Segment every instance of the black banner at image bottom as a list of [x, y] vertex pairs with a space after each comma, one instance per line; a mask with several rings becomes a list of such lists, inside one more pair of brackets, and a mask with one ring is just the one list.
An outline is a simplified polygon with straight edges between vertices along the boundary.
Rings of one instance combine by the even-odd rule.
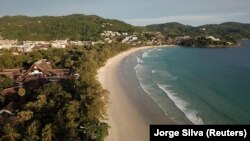
[[159, 141], [174, 140], [179, 141], [188, 140], [192, 140], [204, 141], [202, 140], [209, 141], [216, 141], [227, 140], [231, 139], [235, 141], [249, 141], [250, 139], [248, 134], [250, 130], [250, 125], [150, 125], [150, 141]]

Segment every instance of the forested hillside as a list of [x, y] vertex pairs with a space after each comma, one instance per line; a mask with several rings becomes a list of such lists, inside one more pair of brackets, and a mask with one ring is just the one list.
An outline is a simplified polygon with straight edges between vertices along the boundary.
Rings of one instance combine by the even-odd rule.
[[250, 24], [246, 24], [233, 22], [229, 22], [220, 24], [216, 24], [204, 25], [196, 27], [181, 24], [176, 22], [161, 24], [157, 24], [149, 25], [145, 27], [139, 27], [133, 26], [121, 21], [116, 20], [106, 19], [93, 15], [73, 14], [75, 15], [61, 16], [44, 16], [38, 17], [16, 16], [7, 16], [0, 18], [0, 36], [5, 39], [17, 39], [21, 41], [24, 40], [55, 40], [59, 39], [84, 40], [97, 40], [100, 38], [100, 34], [104, 31], [108, 31], [125, 32], [130, 33], [146, 31], [155, 32], [161, 32], [166, 35], [172, 37], [189, 35], [190, 36], [202, 36], [211, 35], [219, 38], [230, 39], [230, 38], [237, 39], [250, 38]]
[[[11, 116], [4, 114], [0, 118], [0, 140], [30, 140], [34, 141], [39, 140], [69, 140], [78, 141], [82, 140], [91, 141], [103, 141], [108, 132], [109, 125], [105, 123], [108, 98], [107, 96], [108, 92], [102, 88], [100, 84], [96, 79], [96, 72], [105, 62], [109, 58], [132, 47], [130, 44], [111, 43], [113, 44], [108, 44], [85, 46], [71, 46], [65, 49], [57, 49], [51, 48], [47, 50], [41, 50], [13, 55], [11, 50], [1, 50], [0, 61], [0, 69], [28, 68], [35, 62], [41, 59], [47, 59], [54, 68], [68, 68], [72, 74], [79, 74], [79, 79], [70, 78], [60, 83], [50, 83], [34, 89], [27, 89], [23, 88], [22, 94], [6, 96], [0, 95], [0, 107], [4, 107], [10, 103], [15, 105], [15, 114]], [[154, 25], [150, 25], [145, 27], [136, 27], [117, 20], [104, 19], [100, 17], [76, 14], [74, 15], [53, 17], [53, 16], [32, 17], [22, 16], [7, 16], [0, 18], [0, 39], [9, 39], [22, 41], [27, 40], [60, 40], [64, 39], [77, 40], [90, 40], [94, 41], [101, 38], [101, 33], [105, 31], [126, 32], [130, 34], [135, 33], [143, 35], [146, 41], [151, 41], [155, 38], [164, 40], [171, 39], [173, 44], [176, 36], [190, 36], [194, 37], [186, 41], [179, 45], [190, 46], [204, 46], [214, 45], [214, 41], [209, 40], [204, 37], [209, 35], [226, 40], [222, 40], [225, 44], [233, 39], [250, 38], [250, 24], [232, 23], [225, 23], [217, 25], [207, 25], [196, 27], [185, 25], [178, 23], [170, 23]], [[0, 92], [5, 88], [10, 86], [14, 81], [10, 78], [0, 75]], [[138, 38], [133, 36], [129, 38]]]
[[50, 16], [35, 17], [19, 16], [7, 16], [0, 18], [0, 34], [3, 38], [7, 39], [30, 40], [54, 40], [61, 39], [82, 40], [96, 40], [100, 37], [100, 33], [106, 30], [131, 33], [139, 30], [142, 28], [135, 27], [118, 20], [103, 19], [103, 18], [96, 16], [90, 16], [79, 14], [64, 16], [56, 16], [58, 17]]
[[228, 22], [226, 23], [209, 25], [205, 25], [196, 27], [188, 26], [190, 25], [185, 25], [178, 23], [172, 23], [158, 24], [150, 25], [146, 26], [147, 29], [151, 31], [155, 31], [162, 32], [170, 36], [182, 36], [186, 35], [193, 36], [204, 36], [209, 35], [214, 36], [220, 38], [225, 38], [223, 39], [230, 38], [239, 39], [250, 38], [250, 24], [246, 24], [233, 22]]
[[188, 25], [184, 25], [176, 22], [172, 22], [172, 23], [159, 24], [155, 24], [146, 26], [146, 28], [150, 31], [163, 32], [163, 33], [168, 35], [171, 36], [175, 37], [176, 36], [193, 35], [195, 32], [196, 34], [200, 31], [198, 30], [197, 32], [197, 29], [193, 27]]
[[217, 35], [219, 37], [224, 37], [222, 36], [231, 37], [235, 39], [250, 39], [250, 24], [246, 24], [234, 22], [225, 22], [227, 23], [218, 24], [214, 24], [206, 25], [198, 27], [199, 28], [204, 28], [206, 29], [206, 33], [212, 35]]

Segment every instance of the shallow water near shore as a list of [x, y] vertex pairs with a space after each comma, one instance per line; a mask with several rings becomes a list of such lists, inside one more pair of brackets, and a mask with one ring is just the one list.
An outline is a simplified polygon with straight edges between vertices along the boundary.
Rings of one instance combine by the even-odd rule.
[[223, 48], [217, 49], [195, 48], [175, 47], [177, 48], [155, 48], [143, 50], [133, 54], [126, 58], [121, 65], [120, 76], [122, 84], [123, 85], [135, 94], [140, 91], [144, 91], [144, 94], [150, 96], [158, 107], [173, 121], [180, 124], [187, 124], [191, 123], [196, 124], [250, 124], [250, 41], [241, 41], [243, 48]]

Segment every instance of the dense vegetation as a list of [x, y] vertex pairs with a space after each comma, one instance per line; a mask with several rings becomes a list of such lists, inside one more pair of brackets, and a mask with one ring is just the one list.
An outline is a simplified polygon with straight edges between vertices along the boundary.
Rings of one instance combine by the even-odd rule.
[[96, 40], [100, 39], [100, 33], [106, 30], [121, 32], [125, 32], [130, 33], [146, 31], [161, 32], [165, 35], [170, 37], [183, 36], [188, 35], [193, 37], [198, 36], [204, 36], [211, 35], [223, 39], [228, 40], [237, 39], [250, 38], [250, 24], [246, 24], [233, 22], [229, 22], [220, 24], [206, 25], [195, 27], [174, 22], [170, 23], [149, 25], [145, 27], [136, 27], [128, 24], [121, 21], [116, 20], [104, 19], [100, 17], [92, 15], [90, 16], [79, 14], [73, 14], [75, 15], [61, 16], [55, 16], [57, 17], [49, 16], [36, 17], [18, 16], [7, 16], [0, 18], [0, 37], [7, 39], [30, 40], [55, 40], [60, 39], [83, 40]]
[[159, 24], [155, 24], [146, 26], [146, 28], [150, 31], [161, 32], [169, 36], [174, 37], [179, 36], [183, 36], [195, 34], [195, 33], [199, 31], [196, 31], [197, 29], [193, 27], [188, 25], [184, 25], [176, 22], [172, 22], [172, 23]]
[[186, 35], [193, 36], [215, 36], [215, 37], [229, 40], [236, 39], [246, 39], [244, 38], [250, 39], [250, 24], [246, 24], [233, 22], [228, 22], [226, 23], [210, 25], [205, 25], [196, 27], [188, 26], [190, 25], [185, 25], [178, 23], [174, 23], [158, 24], [150, 25], [146, 26], [147, 29], [151, 31], [155, 31], [162, 32], [167, 35], [175, 37], [176, 36], [182, 36]]
[[198, 27], [200, 28], [205, 28], [206, 30], [206, 34], [214, 35], [220, 38], [231, 39], [229, 38], [240, 39], [250, 39], [250, 24], [246, 24], [234, 22], [228, 22], [220, 24], [216, 25], [217, 24], [210, 25], [206, 25]]
[[[38, 89], [30, 90], [26, 90], [25, 94], [12, 96], [8, 98], [16, 102], [18, 108], [17, 117], [12, 120], [7, 117], [1, 116], [0, 129], [0, 138], [3, 140], [10, 140], [37, 141], [35, 140], [49, 141], [53, 140], [64, 141], [93, 140], [100, 141], [104, 139], [108, 132], [108, 125], [103, 121], [106, 119], [107, 91], [103, 89], [95, 77], [97, 69], [102, 66], [107, 59], [120, 52], [131, 48], [127, 45], [121, 44], [106, 45], [83, 47], [74, 47], [67, 49], [53, 49], [45, 51], [36, 51], [29, 53], [16, 56], [10, 56], [8, 51], [2, 53], [0, 60], [0, 66], [4, 68], [9, 68], [28, 67], [34, 62], [42, 58], [49, 59], [52, 65], [58, 68], [69, 68], [73, 72], [78, 72], [80, 75], [79, 79], [72, 79], [66, 80], [60, 83], [49, 83]], [[7, 100], [2, 100], [1, 105], [7, 102]], [[1, 77], [1, 81], [6, 78]]]
[[[196, 38], [192, 38], [184, 40], [179, 43], [179, 45], [186, 47], [192, 47], [190, 46], [195, 47], [230, 47], [226, 41], [214, 41], [210, 39], [206, 39], [205, 37], [198, 37]], [[236, 46], [234, 43], [233, 47]]]
[[84, 40], [96, 40], [100, 37], [100, 33], [106, 30], [124, 32], [130, 33], [141, 30], [141, 28], [135, 27], [120, 21], [116, 20], [104, 19], [100, 17], [96, 16], [90, 16], [78, 14], [73, 14], [75, 15], [51, 17], [53, 16], [32, 17], [22, 16], [7, 16], [0, 18], [0, 34], [3, 38], [7, 39], [30, 40], [54, 40], [61, 39]]
[[[11, 79], [4, 75], [0, 75], [0, 93], [1, 93], [4, 88], [12, 86], [13, 82], [12, 79]], [[0, 95], [0, 107], [4, 106], [2, 105], [4, 101], [4, 98]]]
[[[18, 110], [14, 119], [4, 116], [0, 116], [0, 140], [13, 140], [34, 141], [38, 140], [49, 141], [53, 140], [64, 141], [92, 140], [101, 141], [107, 135], [109, 126], [104, 121], [106, 117], [107, 96], [108, 92], [104, 90], [95, 78], [97, 69], [102, 66], [107, 59], [122, 51], [129, 49], [129, 45], [121, 44], [112, 44], [108, 45], [104, 45], [81, 47], [73, 47], [65, 49], [55, 49], [35, 51], [25, 54], [13, 55], [11, 51], [2, 51], [0, 57], [0, 68], [28, 68], [35, 62], [41, 59], [48, 59], [54, 68], [69, 68], [72, 73], [80, 73], [79, 79], [73, 79], [66, 80], [60, 83], [53, 83], [47, 84], [38, 89], [19, 89], [18, 95], [6, 97], [0, 97], [0, 106], [3, 107], [11, 101], [14, 101]], [[75, 15], [56, 17], [49, 16], [37, 17], [15, 16], [7, 16], [0, 18], [0, 38], [8, 39], [29, 40], [55, 40], [60, 39], [83, 40], [98, 40], [102, 32], [106, 30], [131, 33], [144, 31], [145, 29], [141, 27], [135, 27], [120, 21], [114, 20], [104, 19], [97, 16]], [[211, 44], [220, 45], [225, 42], [213, 42], [202, 37], [209, 35], [233, 41], [233, 39], [250, 38], [250, 24], [226, 23], [218, 25], [208, 25], [197, 27], [188, 26], [177, 23], [168, 23], [164, 24], [146, 26], [147, 31], [158, 31], [169, 37], [183, 36], [186, 35], [199, 37], [189, 39], [181, 43], [181, 45], [190, 46], [206, 46]], [[13, 83], [11, 79], [4, 76], [0, 76], [0, 93], [3, 88], [10, 86]], [[155, 35], [148, 32], [141, 38], [146, 41], [152, 39]]]

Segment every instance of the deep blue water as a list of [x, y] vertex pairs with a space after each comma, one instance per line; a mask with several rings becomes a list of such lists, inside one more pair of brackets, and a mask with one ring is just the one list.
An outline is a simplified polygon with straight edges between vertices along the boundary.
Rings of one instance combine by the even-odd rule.
[[199, 48], [188, 48], [182, 47], [153, 49], [145, 50], [136, 54], [132, 57], [130, 59], [136, 62], [133, 69], [142, 88], [158, 105], [171, 119], [178, 123], [183, 123], [182, 120], [186, 118], [191, 122], [195, 124], [250, 124], [250, 41], [241, 41], [243, 48], [219, 48], [215, 49]]

